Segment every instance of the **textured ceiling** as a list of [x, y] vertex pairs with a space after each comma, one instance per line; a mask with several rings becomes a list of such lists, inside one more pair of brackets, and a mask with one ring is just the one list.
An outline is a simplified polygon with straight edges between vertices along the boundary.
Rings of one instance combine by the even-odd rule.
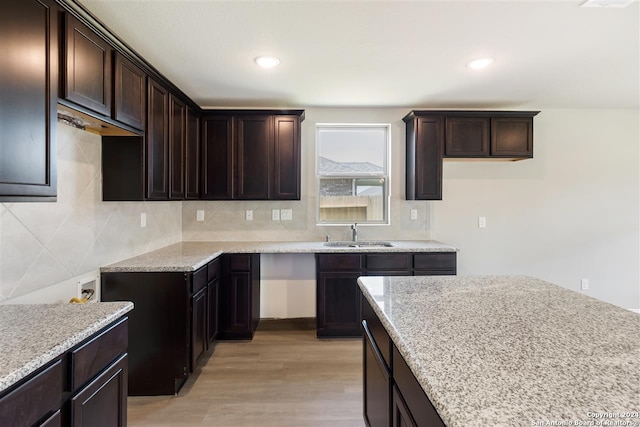
[[[640, 13], [637, 0], [626, 8], [580, 8], [582, 0], [550, 1], [340, 1], [299, 1], [81, 0], [82, 4], [202, 107], [311, 107], [318, 106], [497, 108], [638, 108], [640, 96]], [[489, 69], [474, 72], [464, 66], [467, 61], [481, 56], [492, 56], [497, 60]], [[281, 65], [271, 70], [259, 69], [252, 60], [260, 54], [280, 57]]]

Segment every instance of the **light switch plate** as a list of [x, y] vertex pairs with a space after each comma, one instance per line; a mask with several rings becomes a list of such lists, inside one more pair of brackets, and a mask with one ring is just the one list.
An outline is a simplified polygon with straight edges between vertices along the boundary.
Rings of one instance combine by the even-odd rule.
[[140, 218], [140, 226], [141, 228], [145, 228], [147, 225], [147, 214], [144, 212], [142, 212]]
[[280, 210], [278, 209], [272, 209], [272, 220], [275, 221], [279, 221], [280, 219]]
[[280, 212], [280, 216], [281, 220], [286, 221], [291, 221], [292, 219], [292, 209], [281, 209]]
[[253, 210], [246, 210], [245, 215], [245, 220], [248, 221], [252, 221], [253, 219]]
[[204, 210], [197, 210], [196, 215], [196, 220], [199, 221], [204, 221]]

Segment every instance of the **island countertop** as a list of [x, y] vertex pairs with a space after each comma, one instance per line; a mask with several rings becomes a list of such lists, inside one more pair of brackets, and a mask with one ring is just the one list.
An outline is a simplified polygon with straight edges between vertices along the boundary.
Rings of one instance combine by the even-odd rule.
[[[358, 280], [361, 289], [409, 367], [447, 426], [620, 425], [640, 425], [637, 415], [640, 410], [640, 315], [535, 278], [520, 276], [482, 276], [476, 277], [448, 276], [444, 277], [362, 277]], [[613, 418], [596, 418], [603, 414], [613, 414]], [[604, 422], [621, 422], [620, 424], [597, 424]]]
[[147, 253], [102, 267], [100, 272], [151, 272], [174, 271], [195, 271], [210, 261], [225, 253], [260, 253], [271, 254], [320, 253], [337, 253], [360, 252], [366, 253], [385, 252], [455, 252], [456, 248], [438, 241], [391, 241], [392, 247], [346, 247], [326, 246], [324, 242], [242, 242], [227, 241], [223, 242], [181, 242]]
[[3, 391], [100, 330], [132, 310], [134, 305], [130, 302], [111, 302], [105, 303], [71, 304], [38, 304], [0, 305], [0, 392]]

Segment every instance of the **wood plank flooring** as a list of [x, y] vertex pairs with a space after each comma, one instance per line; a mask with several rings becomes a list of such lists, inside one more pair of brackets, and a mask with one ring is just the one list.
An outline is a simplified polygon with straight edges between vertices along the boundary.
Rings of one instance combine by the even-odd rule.
[[315, 330], [270, 330], [258, 329], [252, 342], [221, 342], [216, 345], [212, 355], [204, 354], [199, 367], [177, 396], [128, 397], [128, 425], [132, 427], [206, 426], [225, 427], [261, 426], [308, 427], [362, 427], [362, 344], [360, 339], [321, 340], [315, 339]]

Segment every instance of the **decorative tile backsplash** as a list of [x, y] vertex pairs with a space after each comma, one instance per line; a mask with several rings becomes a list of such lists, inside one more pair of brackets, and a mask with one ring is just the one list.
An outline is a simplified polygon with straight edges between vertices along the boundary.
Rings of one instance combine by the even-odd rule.
[[[95, 270], [104, 265], [181, 241], [182, 235], [182, 205], [178, 202], [101, 202], [101, 137], [93, 134], [58, 123], [57, 128], [58, 150], [58, 197], [56, 203], [0, 203], [0, 301], [19, 296]], [[140, 215], [144, 211], [147, 215], [147, 228], [140, 228]]]

